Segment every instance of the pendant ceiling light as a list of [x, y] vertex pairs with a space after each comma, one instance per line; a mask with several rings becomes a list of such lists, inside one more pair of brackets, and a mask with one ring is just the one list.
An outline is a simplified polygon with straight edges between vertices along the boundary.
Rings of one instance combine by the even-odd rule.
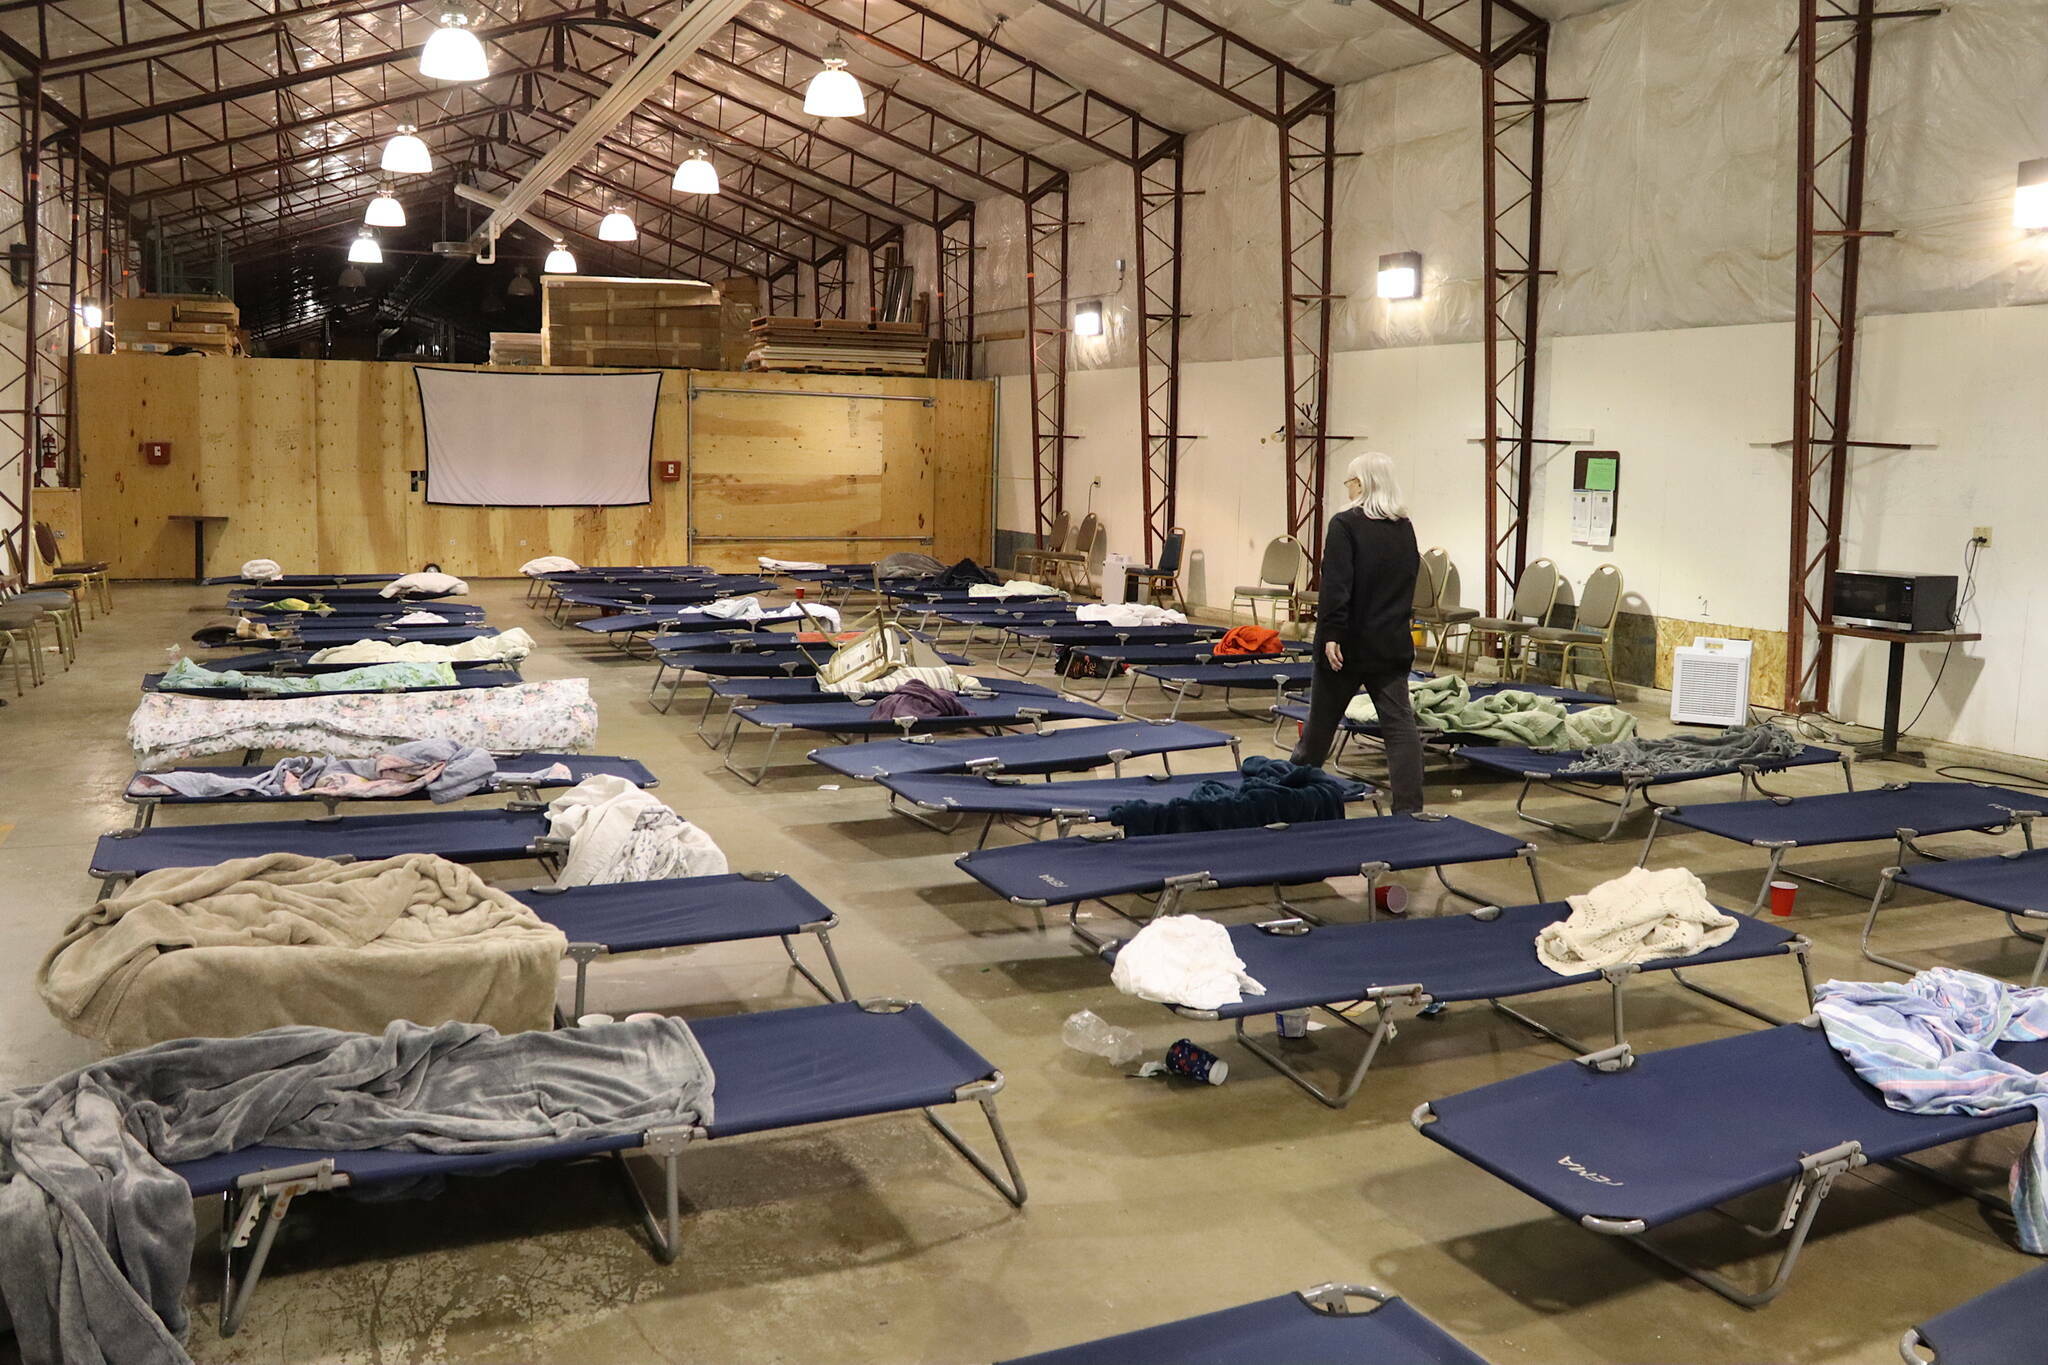
[[522, 298], [531, 296], [536, 292], [533, 282], [528, 276], [527, 267], [523, 265], [515, 266], [515, 277], [506, 285], [505, 294], [508, 298]]
[[373, 227], [402, 227], [406, 225], [406, 217], [402, 206], [387, 187], [379, 190], [367, 206], [364, 218], [366, 224]]
[[600, 240], [610, 242], [631, 242], [637, 239], [637, 228], [631, 217], [622, 208], [613, 208], [601, 221], [597, 235]]
[[383, 261], [381, 247], [374, 233], [367, 228], [363, 228], [350, 246], [347, 259], [352, 263], [363, 264], [377, 264]]
[[455, 82], [469, 82], [485, 79], [489, 74], [488, 62], [482, 43], [470, 29], [467, 15], [451, 12], [443, 15], [439, 25], [423, 47], [418, 64], [419, 74], [430, 79]]
[[847, 48], [836, 37], [824, 52], [822, 69], [812, 76], [806, 87], [803, 112], [810, 116], [856, 118], [866, 116], [865, 97], [856, 78], [847, 69]]
[[715, 195], [721, 192], [718, 175], [706, 149], [700, 147], [692, 150], [676, 169], [671, 187], [678, 192], [705, 195]]
[[396, 133], [383, 147], [379, 169], [390, 174], [419, 174], [431, 172], [432, 160], [427, 144], [417, 135], [417, 127], [409, 124], [400, 124]]
[[345, 289], [360, 289], [366, 287], [367, 279], [362, 270], [356, 265], [352, 263], [344, 267], [338, 279], [338, 286]]
[[577, 274], [577, 264], [574, 257], [564, 243], [556, 241], [545, 260], [542, 269], [544, 274]]

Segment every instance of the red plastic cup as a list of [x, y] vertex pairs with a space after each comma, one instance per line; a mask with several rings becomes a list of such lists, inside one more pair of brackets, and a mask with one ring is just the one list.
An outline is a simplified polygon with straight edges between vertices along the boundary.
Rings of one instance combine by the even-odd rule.
[[1374, 893], [1374, 901], [1377, 909], [1391, 915], [1405, 915], [1408, 902], [1408, 894], [1404, 886], [1396, 884], [1376, 886]]
[[793, 591], [793, 597], [798, 600], [802, 600], [805, 596], [805, 588], [801, 586], [796, 586]]
[[1792, 915], [1795, 899], [1799, 888], [1796, 882], [1785, 880], [1774, 880], [1769, 885], [1769, 901], [1772, 915], [1778, 917], [1788, 917]]

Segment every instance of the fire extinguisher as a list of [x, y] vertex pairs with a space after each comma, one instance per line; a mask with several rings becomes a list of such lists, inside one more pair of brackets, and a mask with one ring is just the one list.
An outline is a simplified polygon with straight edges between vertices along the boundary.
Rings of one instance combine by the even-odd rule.
[[38, 486], [57, 487], [59, 459], [57, 439], [53, 433], [45, 432], [39, 441]]

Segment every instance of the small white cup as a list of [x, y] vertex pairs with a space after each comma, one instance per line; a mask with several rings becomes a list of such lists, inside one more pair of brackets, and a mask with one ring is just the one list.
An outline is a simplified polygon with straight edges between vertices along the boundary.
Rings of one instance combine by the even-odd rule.
[[625, 1022], [637, 1022], [651, 1020], [662, 1020], [668, 1017], [659, 1012], [650, 1012], [644, 1011], [630, 1014], [625, 1018]]
[[604, 1013], [588, 1013], [578, 1017], [576, 1021], [578, 1027], [588, 1027], [616, 1022], [614, 1017]]

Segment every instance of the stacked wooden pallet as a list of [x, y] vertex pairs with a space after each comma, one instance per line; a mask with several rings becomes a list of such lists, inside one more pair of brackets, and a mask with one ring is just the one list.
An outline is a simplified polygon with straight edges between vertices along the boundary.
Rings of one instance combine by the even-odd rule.
[[211, 295], [157, 295], [113, 299], [111, 316], [117, 352], [200, 354], [229, 356], [243, 353], [238, 306], [227, 298]]
[[826, 318], [764, 317], [753, 322], [746, 369], [767, 371], [889, 375], [922, 377], [930, 373], [930, 341], [923, 327], [909, 322], [864, 322]]

